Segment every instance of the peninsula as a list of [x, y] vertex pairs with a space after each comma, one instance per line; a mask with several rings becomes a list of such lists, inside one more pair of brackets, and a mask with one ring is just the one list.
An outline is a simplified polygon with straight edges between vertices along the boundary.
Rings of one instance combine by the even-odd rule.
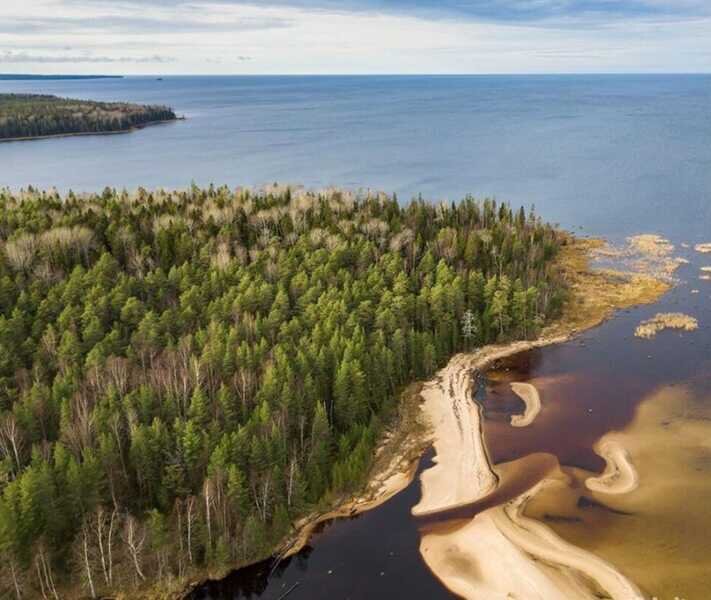
[[0, 141], [15, 141], [62, 136], [105, 134], [127, 132], [153, 124], [174, 121], [178, 118], [170, 107], [158, 105], [141, 105], [119, 102], [98, 102], [65, 98], [49, 95], [25, 94], [0, 94]]
[[[155, 597], [156, 585], [162, 590], [269, 555], [293, 532], [292, 523], [362, 492], [378, 448], [401, 405], [401, 393], [410, 384], [428, 379], [456, 353], [494, 342], [534, 338], [564, 307], [569, 282], [557, 263], [570, 237], [532, 214], [489, 200], [432, 205], [420, 199], [405, 205], [383, 194], [308, 190], [276, 186], [256, 191], [194, 186], [184, 191], [105, 192], [90, 196], [28, 190], [20, 194], [0, 190], [0, 479], [0, 593], [12, 596], [106, 596]], [[408, 478], [395, 473], [380, 480], [381, 495]]]

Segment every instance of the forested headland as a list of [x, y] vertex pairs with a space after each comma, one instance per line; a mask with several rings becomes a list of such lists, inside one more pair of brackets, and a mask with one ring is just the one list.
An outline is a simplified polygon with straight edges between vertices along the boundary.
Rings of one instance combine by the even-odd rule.
[[72, 75], [50, 74], [29, 74], [7, 73], [0, 73], [0, 81], [40, 81], [57, 80], [61, 81], [74, 80], [117, 79], [123, 79], [124, 75]]
[[100, 102], [62, 98], [50, 95], [20, 94], [0, 94], [0, 140], [22, 139], [52, 136], [124, 132], [153, 123], [173, 120], [177, 118], [172, 109], [166, 106], [150, 105], [141, 105], [118, 102]]
[[531, 213], [487, 200], [434, 205], [418, 199], [404, 206], [388, 196], [332, 191], [313, 193], [274, 186], [260, 192], [213, 187], [179, 192], [106, 192], [89, 196], [0, 191], [0, 596], [23, 598], [97, 597], [124, 591], [131, 597], [159, 583], [164, 590], [211, 567], [241, 563], [270, 553], [297, 517], [362, 486], [382, 430], [404, 384], [428, 377], [454, 353], [491, 342], [533, 337], [561, 308], [567, 289], [555, 259], [566, 237]]

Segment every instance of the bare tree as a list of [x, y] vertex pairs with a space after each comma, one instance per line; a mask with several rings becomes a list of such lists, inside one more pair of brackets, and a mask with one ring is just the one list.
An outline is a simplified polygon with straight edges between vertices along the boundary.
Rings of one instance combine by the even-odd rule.
[[82, 548], [81, 550], [84, 567], [86, 573], [87, 583], [92, 598], [96, 598], [96, 590], [94, 584], [89, 548], [90, 540], [90, 535], [89, 526], [86, 521], [81, 528], [81, 544]]
[[99, 507], [95, 514], [94, 534], [96, 538], [100, 561], [105, 583], [107, 586], [111, 586], [113, 582], [113, 553], [114, 535], [118, 519], [118, 511], [115, 506], [109, 515], [104, 507]]
[[124, 522], [123, 539], [132, 562], [137, 576], [142, 581], [147, 580], [141, 568], [142, 554], [146, 538], [146, 530], [136, 518], [131, 515], [127, 515]]
[[24, 443], [23, 435], [13, 414], [7, 414], [0, 422], [0, 448], [4, 455], [12, 458], [15, 462], [18, 474], [22, 467], [21, 458]]
[[4, 249], [9, 264], [15, 271], [25, 271], [29, 269], [35, 257], [38, 247], [36, 236], [33, 234], [27, 234], [6, 243]]
[[43, 598], [48, 599], [50, 594], [55, 600], [59, 600], [59, 598], [53, 578], [51, 565], [49, 562], [44, 546], [41, 542], [35, 557], [35, 564], [38, 575], [38, 582], [40, 583], [41, 591]]
[[193, 565], [192, 541], [193, 543], [192, 537], [194, 524], [197, 516], [197, 511], [196, 500], [194, 496], [190, 496], [185, 501], [186, 517], [187, 549], [189, 563]]
[[205, 477], [203, 488], [203, 493], [205, 508], [205, 517], [206, 521], [208, 550], [211, 551], [213, 546], [212, 543], [212, 529], [211, 510], [214, 499], [214, 486], [210, 477]]

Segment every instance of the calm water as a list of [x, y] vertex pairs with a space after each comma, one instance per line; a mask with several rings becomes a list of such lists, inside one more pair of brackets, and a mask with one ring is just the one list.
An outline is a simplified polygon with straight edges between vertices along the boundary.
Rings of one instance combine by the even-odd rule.
[[[59, 82], [0, 82], [0, 91], [32, 91], [98, 99], [169, 103], [189, 120], [125, 135], [0, 144], [0, 184], [15, 188], [30, 185], [87, 191], [107, 186], [183, 187], [192, 182], [255, 185], [277, 180], [320, 186], [373, 187], [408, 197], [421, 192], [425, 197], [454, 199], [469, 192], [536, 206], [541, 215], [565, 226], [615, 238], [641, 232], [660, 232], [678, 245], [711, 240], [711, 76], [596, 77], [370, 77], [178, 78]], [[554, 454], [562, 464], [598, 470], [604, 465], [591, 448], [598, 436], [629, 423], [640, 400], [659, 386], [697, 379], [711, 369], [711, 282], [697, 280], [700, 266], [711, 264], [711, 258], [678, 246], [679, 254], [692, 261], [678, 270], [679, 285], [656, 305], [627, 311], [572, 342], [524, 354], [501, 365], [480, 388], [485, 411], [485, 436], [495, 463], [543, 452]], [[385, 505], [358, 518], [338, 521], [325, 527], [302, 553], [274, 569], [267, 562], [202, 589], [194, 598], [219, 598], [310, 599], [405, 597], [417, 600], [449, 597], [426, 568], [419, 554], [419, 534], [409, 510], [420, 498], [417, 481]], [[699, 331], [683, 334], [667, 332], [648, 342], [632, 337], [637, 322], [661, 311], [683, 311], [700, 319]], [[507, 422], [518, 401], [508, 389], [509, 380], [532, 381], [542, 390], [545, 409], [530, 428], [512, 429]], [[689, 513], [688, 528], [711, 522]]]
[[128, 135], [0, 144], [0, 185], [16, 188], [29, 185], [84, 191], [113, 187], [185, 187], [193, 181], [199, 184], [257, 185], [277, 180], [315, 186], [369, 187], [397, 193], [406, 199], [421, 192], [427, 198], [455, 200], [467, 193], [536, 205], [545, 217], [567, 226], [609, 235], [641, 230], [659, 230], [670, 235], [702, 236], [711, 226], [711, 76], [661, 76], [407, 77], [181, 77], [80, 81], [0, 82], [0, 92], [38, 92], [85, 98], [170, 104], [189, 120]]

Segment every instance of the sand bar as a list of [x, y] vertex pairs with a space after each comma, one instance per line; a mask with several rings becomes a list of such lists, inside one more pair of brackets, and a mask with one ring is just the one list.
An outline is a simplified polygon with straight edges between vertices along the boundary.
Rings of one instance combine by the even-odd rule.
[[472, 373], [471, 364], [465, 355], [457, 355], [438, 375], [436, 379], [426, 384], [420, 395], [424, 398], [423, 411], [434, 430], [433, 445], [436, 452], [435, 465], [423, 473], [421, 479], [423, 491], [422, 500], [412, 509], [413, 515], [424, 515], [476, 501], [492, 491], [497, 483], [497, 478], [490, 468], [480, 429], [479, 407], [474, 401], [472, 395]]
[[535, 420], [541, 409], [541, 403], [539, 391], [535, 386], [529, 383], [514, 382], [510, 384], [512, 389], [525, 403], [526, 407], [523, 415], [513, 415], [511, 418], [511, 425], [517, 427], [524, 427], [528, 426]]
[[695, 245], [695, 250], [700, 253], [711, 253], [711, 243], [701, 243]]
[[626, 494], [636, 489], [639, 484], [639, 478], [628, 453], [621, 443], [614, 439], [607, 438], [597, 444], [595, 450], [606, 462], [606, 468], [600, 476], [587, 478], [584, 485], [591, 491], [609, 494]]
[[[436, 526], [423, 534], [420, 547], [425, 562], [447, 588], [465, 598], [476, 600], [523, 598], [530, 600], [567, 600], [571, 598], [590, 599], [598, 598], [601, 589], [613, 600], [635, 600], [644, 598], [636, 586], [605, 561], [562, 540], [546, 525], [522, 516], [526, 503], [549, 479], [544, 480], [508, 503], [485, 510], [474, 517]], [[428, 515], [481, 500], [499, 483], [489, 461], [481, 434], [480, 413], [472, 395], [473, 370], [501, 355], [489, 352], [482, 356], [457, 355], [423, 391], [423, 411], [432, 428], [432, 441], [436, 451], [435, 466], [422, 473], [422, 499], [412, 512], [417, 516]], [[530, 388], [525, 388], [523, 393], [530, 394]]]

